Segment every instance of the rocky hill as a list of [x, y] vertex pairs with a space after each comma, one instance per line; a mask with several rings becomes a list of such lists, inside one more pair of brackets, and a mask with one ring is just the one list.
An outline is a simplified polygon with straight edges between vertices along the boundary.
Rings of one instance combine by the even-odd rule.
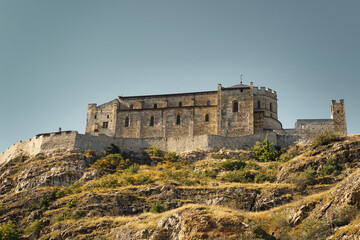
[[174, 153], [163, 154], [156, 148], [149, 149], [142, 159], [135, 159], [123, 153], [115, 146], [110, 146], [100, 157], [90, 150], [83, 153], [69, 152], [60, 152], [47, 156], [41, 153], [34, 157], [20, 156], [0, 165], [0, 239], [154, 239], [195, 239], [360, 239], [360, 137], [356, 135], [340, 138], [325, 135], [318, 138], [312, 144], [298, 145], [275, 151], [265, 142], [252, 151], [223, 149], [216, 152], [192, 152], [178, 156]]

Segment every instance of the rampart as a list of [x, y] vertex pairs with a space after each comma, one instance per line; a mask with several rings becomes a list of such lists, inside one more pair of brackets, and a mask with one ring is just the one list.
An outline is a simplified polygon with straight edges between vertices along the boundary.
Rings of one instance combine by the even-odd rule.
[[224, 147], [228, 149], [244, 149], [249, 148], [254, 145], [257, 141], [263, 141], [267, 134], [270, 141], [276, 145], [283, 147], [287, 146], [288, 144], [284, 137], [290, 138], [287, 136], [281, 136], [272, 131], [265, 133], [254, 134], [234, 137], [226, 137], [215, 135], [208, 135], [190, 136], [175, 138], [120, 138], [110, 137], [105, 135], [95, 136], [87, 134], [80, 134], [75, 131], [67, 131], [58, 133], [40, 134], [31, 139], [29, 139], [24, 142], [20, 141], [13, 145], [0, 155], [0, 164], [20, 155], [35, 156], [40, 153], [48, 155], [57, 152], [61, 152], [84, 151], [88, 149], [92, 149], [99, 153], [103, 152], [105, 148], [113, 144], [117, 145], [122, 151], [131, 152], [138, 156], [146, 149], [152, 146], [156, 146], [163, 151], [168, 152], [188, 152], [194, 150], [217, 150]]

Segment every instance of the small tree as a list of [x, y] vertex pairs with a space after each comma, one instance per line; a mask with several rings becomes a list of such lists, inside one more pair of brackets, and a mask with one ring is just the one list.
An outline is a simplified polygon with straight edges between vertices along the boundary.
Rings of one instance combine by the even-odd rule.
[[266, 136], [265, 141], [264, 139], [263, 143], [257, 142], [256, 143], [252, 149], [253, 155], [256, 160], [263, 162], [276, 161], [278, 157], [278, 152], [274, 150], [273, 149], [273, 143], [270, 143], [268, 139], [268, 136]]

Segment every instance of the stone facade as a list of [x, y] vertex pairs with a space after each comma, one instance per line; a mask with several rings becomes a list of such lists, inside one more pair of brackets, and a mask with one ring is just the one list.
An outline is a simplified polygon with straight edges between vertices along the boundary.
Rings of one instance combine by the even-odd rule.
[[277, 118], [277, 96], [276, 92], [264, 87], [259, 88], [252, 85], [254, 84], [246, 85], [242, 83], [228, 88], [222, 87], [219, 83], [217, 91], [143, 96], [121, 97], [99, 106], [95, 104], [89, 104], [88, 108], [86, 134], [97, 136], [102, 134], [113, 137], [126, 138], [150, 138], [161, 137], [168, 138], [207, 135], [216, 135], [226, 137], [242, 136], [257, 133], [262, 133], [269, 130], [283, 129]]

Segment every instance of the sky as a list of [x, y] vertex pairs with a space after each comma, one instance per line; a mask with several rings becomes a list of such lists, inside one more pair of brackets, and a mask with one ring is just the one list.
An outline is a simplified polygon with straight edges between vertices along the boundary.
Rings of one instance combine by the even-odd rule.
[[239, 84], [241, 74], [244, 83], [254, 82], [254, 86], [265, 86], [278, 92], [278, 116], [284, 128], [293, 128], [296, 119], [317, 118], [330, 118], [331, 99], [345, 99], [345, 104], [348, 134], [359, 133], [360, 67], [360, 1], [356, 0], [194, 0], [171, 1], [167, 0], [52, 0], [0, 0], [0, 153], [19, 140], [31, 138], [40, 133], [57, 131], [60, 126], [64, 130], [85, 131], [87, 107], [89, 103], [101, 104], [121, 96], [145, 95], [217, 90], [217, 84], [227, 87]]

